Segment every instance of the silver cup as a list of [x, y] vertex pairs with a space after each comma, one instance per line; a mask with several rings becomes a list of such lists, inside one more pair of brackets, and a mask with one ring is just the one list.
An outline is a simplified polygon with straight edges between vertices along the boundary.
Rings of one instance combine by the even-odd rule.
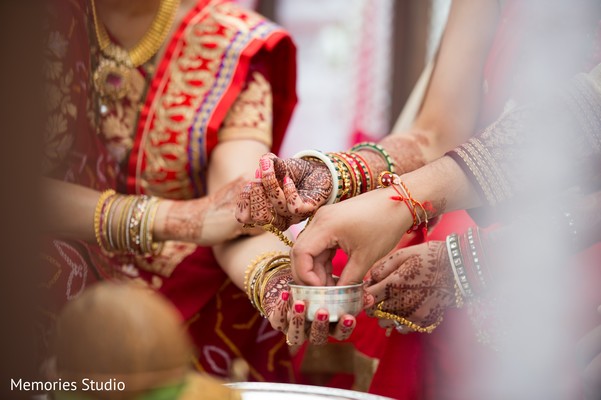
[[363, 289], [364, 283], [342, 286], [307, 286], [290, 283], [289, 286], [291, 290], [293, 301], [300, 300], [305, 302], [307, 309], [306, 314], [308, 321], [313, 321], [316, 313], [318, 309], [322, 308], [328, 311], [329, 315], [329, 322], [337, 322], [342, 315], [349, 314], [355, 316], [363, 309]]

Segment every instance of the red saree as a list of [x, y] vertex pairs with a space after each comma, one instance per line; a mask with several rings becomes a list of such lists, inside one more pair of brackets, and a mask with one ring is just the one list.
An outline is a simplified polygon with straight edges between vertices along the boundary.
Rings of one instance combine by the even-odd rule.
[[[270, 89], [273, 102], [271, 129], [272, 151], [277, 152], [295, 104], [295, 49], [287, 33], [258, 15], [221, 0], [200, 0], [187, 14], [167, 43], [164, 55], [157, 61], [154, 73], [143, 77], [149, 81], [146, 93], [141, 92], [139, 115], [131, 106], [129, 97], [99, 117], [103, 140], [91, 129], [77, 132], [85, 146], [71, 148], [69, 154], [82, 153], [86, 179], [75, 178], [70, 181], [99, 189], [117, 187], [122, 192], [151, 195], [181, 200], [204, 196], [206, 192], [206, 173], [211, 153], [222, 137], [219, 133], [233, 104], [251, 87], [257, 87], [256, 77]], [[231, 283], [216, 261], [210, 248], [184, 243], [167, 242], [161, 255], [154, 258], [110, 257], [94, 245], [55, 240], [44, 257], [61, 275], [47, 286], [67, 300], [76, 296], [87, 284], [97, 279], [124, 279], [138, 282], [157, 289], [173, 302], [186, 322], [198, 352], [195, 365], [200, 371], [227, 377], [232, 361], [237, 358], [245, 359], [250, 365], [250, 380], [290, 381], [293, 377], [288, 351], [282, 336], [255, 312], [243, 292]], [[134, 115], [130, 151], [119, 161], [114, 138], [106, 132], [120, 132], [119, 118], [124, 115]], [[68, 286], [63, 286], [65, 264], [78, 272], [70, 275]], [[100, 167], [99, 160], [110, 160], [110, 167]], [[74, 278], [79, 289], [73, 292]]]

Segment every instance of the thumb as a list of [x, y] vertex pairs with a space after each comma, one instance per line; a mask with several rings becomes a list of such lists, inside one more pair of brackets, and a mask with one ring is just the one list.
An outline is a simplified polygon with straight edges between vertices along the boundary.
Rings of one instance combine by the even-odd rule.
[[350, 253], [348, 261], [342, 272], [338, 281], [338, 286], [356, 284], [362, 282], [367, 272], [371, 266], [367, 263], [361, 255], [356, 253]]

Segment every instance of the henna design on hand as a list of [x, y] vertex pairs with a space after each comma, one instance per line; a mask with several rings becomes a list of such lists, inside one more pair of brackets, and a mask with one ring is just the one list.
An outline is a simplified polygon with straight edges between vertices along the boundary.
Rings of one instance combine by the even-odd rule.
[[305, 335], [306, 328], [305, 312], [306, 308], [302, 301], [296, 301], [292, 309], [292, 315], [290, 319], [288, 332], [287, 333], [287, 338], [288, 344], [293, 345], [298, 345], [305, 341], [306, 333]]
[[251, 196], [250, 212], [251, 218], [256, 224], [264, 225], [271, 223], [274, 215], [273, 208], [267, 198], [260, 180], [256, 180], [251, 183], [250, 197]]
[[315, 345], [322, 345], [326, 344], [328, 340], [329, 330], [329, 317], [326, 313], [326, 318], [320, 318], [320, 313], [323, 312], [318, 310], [316, 314], [315, 318], [311, 325], [310, 336], [310, 342]]
[[[214, 193], [199, 199], [175, 201], [168, 210], [165, 218], [163, 236], [172, 240], [176, 240], [197, 243], [202, 243], [208, 239], [203, 234], [203, 228], [208, 217], [213, 214], [233, 215], [237, 207], [245, 206], [242, 204], [236, 204], [236, 200], [240, 198], [244, 182], [244, 178], [240, 178], [227, 184]], [[230, 239], [241, 233], [241, 227], [232, 220], [232, 224], [228, 226], [224, 224], [222, 232], [212, 232], [212, 240], [218, 237], [224, 240]]]
[[[295, 222], [299, 222], [311, 215], [322, 205], [326, 203], [332, 191], [332, 179], [329, 169], [322, 163], [317, 161], [298, 159], [288, 159], [284, 160], [275, 158], [274, 163], [274, 170], [279, 171], [280, 175], [285, 170], [285, 174], [281, 179], [281, 185], [285, 187], [285, 196], [289, 213]], [[284, 183], [285, 177], [288, 177], [285, 184]]]
[[[262, 187], [257, 184], [258, 180], [251, 183], [250, 194], [248, 198], [246, 191], [240, 196], [237, 216], [240, 221], [246, 223], [266, 224], [270, 222], [275, 226], [282, 230], [309, 217], [322, 205], [327, 201], [332, 190], [332, 179], [328, 168], [321, 162], [299, 159], [281, 159], [272, 154], [265, 154], [260, 161], [261, 181]], [[247, 203], [251, 210], [246, 211]]]
[[[382, 306], [383, 310], [403, 317], [422, 326], [427, 326], [436, 322], [441, 317], [445, 310], [455, 304], [454, 278], [449, 263], [445, 242], [428, 242], [409, 249], [405, 249], [398, 251], [376, 265], [372, 272], [372, 278], [380, 288], [379, 292], [375, 293], [376, 301], [384, 301]], [[385, 284], [382, 291], [381, 284]]]
[[250, 198], [251, 184], [247, 183], [243, 188], [240, 194], [239, 193], [239, 198], [237, 203], [237, 207], [236, 218], [238, 222], [242, 223], [250, 218]]
[[288, 284], [292, 279], [291, 269], [285, 268], [273, 275], [267, 283], [265, 289], [262, 301], [264, 311], [267, 317], [274, 328], [281, 331], [285, 331], [288, 325], [287, 320], [288, 301], [282, 300], [282, 292], [289, 292], [289, 288]]

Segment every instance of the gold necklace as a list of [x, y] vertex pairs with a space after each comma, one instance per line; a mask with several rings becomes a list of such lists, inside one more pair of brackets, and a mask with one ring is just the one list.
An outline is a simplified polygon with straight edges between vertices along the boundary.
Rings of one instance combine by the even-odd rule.
[[94, 74], [94, 83], [96, 88], [103, 97], [107, 97], [113, 100], [123, 99], [129, 89], [130, 70], [147, 62], [158, 52], [169, 33], [179, 6], [180, 0], [161, 0], [159, 9], [149, 29], [135, 46], [129, 50], [113, 44], [105, 27], [98, 19], [96, 11], [95, 0], [91, 0], [95, 31], [102, 57]]

